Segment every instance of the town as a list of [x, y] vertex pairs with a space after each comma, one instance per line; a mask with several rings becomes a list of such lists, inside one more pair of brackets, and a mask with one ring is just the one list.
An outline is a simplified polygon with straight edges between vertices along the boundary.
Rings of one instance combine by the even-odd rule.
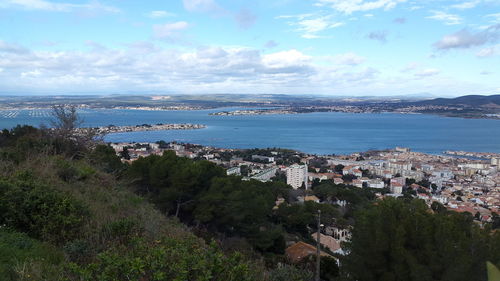
[[[286, 202], [293, 202], [299, 204], [310, 201], [322, 204], [331, 204], [343, 207], [350, 202], [333, 198], [322, 200], [311, 191], [317, 185], [328, 182], [354, 189], [365, 189], [373, 191], [378, 198], [403, 196], [423, 199], [430, 208], [436, 202], [450, 210], [458, 212], [468, 212], [474, 216], [474, 221], [479, 224], [488, 223], [499, 213], [500, 203], [500, 158], [498, 154], [490, 153], [491, 159], [481, 160], [412, 152], [409, 148], [397, 147], [393, 149], [341, 155], [320, 156], [307, 154], [290, 150], [274, 148], [264, 149], [224, 149], [191, 144], [160, 141], [156, 143], [114, 143], [110, 144], [122, 161], [131, 163], [141, 157], [152, 155], [161, 155], [166, 151], [174, 151], [177, 156], [190, 158], [207, 160], [225, 168], [228, 175], [242, 176], [243, 180], [274, 181], [283, 181], [293, 188], [293, 198], [277, 198], [275, 208]], [[326, 225], [321, 234], [321, 243], [334, 253], [343, 254], [342, 242], [348, 240], [350, 235], [349, 227], [340, 228], [333, 225]], [[290, 245], [289, 250], [302, 252], [312, 248], [307, 243]]]
[[[120, 133], [127, 132], [152, 131], [169, 130], [187, 130], [207, 128], [205, 125], [195, 124], [164, 124], [160, 123], [155, 125], [146, 124], [131, 126], [118, 126], [112, 125], [100, 127], [95, 128], [98, 134]], [[82, 129], [77, 129], [77, 131], [84, 131], [88, 128], [80, 128]]]

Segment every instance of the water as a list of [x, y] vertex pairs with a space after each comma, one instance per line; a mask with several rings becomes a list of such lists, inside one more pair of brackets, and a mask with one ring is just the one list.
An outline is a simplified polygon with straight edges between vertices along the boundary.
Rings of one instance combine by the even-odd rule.
[[[381, 114], [319, 113], [284, 115], [209, 116], [208, 113], [231, 109], [223, 109], [192, 111], [152, 111], [130, 110], [84, 110], [79, 112], [88, 126], [154, 124], [159, 123], [192, 123], [208, 125], [207, 129], [179, 131], [162, 131], [119, 133], [106, 136], [106, 140], [112, 142], [152, 142], [160, 140], [186, 142], [225, 148], [251, 148], [280, 147], [318, 154], [341, 154], [365, 151], [371, 149], [383, 149], [398, 146], [410, 147], [414, 151], [439, 154], [446, 150], [461, 150], [479, 152], [500, 152], [500, 120], [449, 118], [430, 115], [385, 113]], [[11, 110], [9, 111], [0, 111], [0, 128], [9, 128], [19, 124], [28, 124], [37, 126], [43, 123], [48, 124], [48, 112], [41, 110]]]

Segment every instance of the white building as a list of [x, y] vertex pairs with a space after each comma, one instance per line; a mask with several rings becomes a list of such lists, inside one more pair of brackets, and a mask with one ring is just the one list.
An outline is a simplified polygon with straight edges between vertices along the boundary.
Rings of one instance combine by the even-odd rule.
[[297, 189], [301, 187], [303, 183], [304, 183], [307, 189], [308, 175], [308, 168], [306, 164], [302, 165], [294, 164], [286, 169], [287, 184], [291, 186], [295, 189]]
[[226, 174], [229, 175], [240, 175], [241, 173], [241, 168], [239, 167], [234, 167], [227, 169]]
[[253, 179], [260, 180], [258, 181], [266, 182], [270, 180], [271, 178], [275, 176], [278, 169], [277, 167], [273, 167], [266, 169], [251, 177]]
[[491, 165], [496, 166], [500, 166], [500, 157], [495, 157], [491, 158]]
[[368, 182], [368, 187], [371, 188], [376, 188], [380, 189], [384, 188], [385, 184], [384, 181], [375, 179]]

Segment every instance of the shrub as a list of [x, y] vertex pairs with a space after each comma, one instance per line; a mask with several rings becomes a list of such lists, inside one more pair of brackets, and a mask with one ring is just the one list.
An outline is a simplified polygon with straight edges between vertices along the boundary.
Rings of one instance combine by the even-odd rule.
[[63, 261], [63, 255], [54, 247], [30, 238], [26, 234], [13, 231], [4, 227], [0, 227], [0, 280], [4, 281], [13, 280], [18, 280], [24, 275], [32, 277], [31, 280], [51, 280], [50, 276], [57, 273], [57, 266]]
[[69, 280], [77, 280], [81, 281], [92, 280], [108, 281], [115, 280], [181, 280], [204, 281], [216, 280], [233, 281], [262, 280], [254, 275], [250, 265], [244, 261], [241, 255], [237, 254], [226, 256], [213, 245], [207, 247], [192, 239], [178, 239], [167, 238], [148, 243], [142, 239], [136, 239], [127, 247], [121, 245], [99, 254], [95, 262], [87, 265], [79, 265], [74, 263], [69, 266], [67, 271]]
[[82, 227], [88, 215], [88, 210], [83, 204], [69, 196], [45, 186], [31, 182], [21, 181], [14, 183], [0, 180], [0, 224], [4, 224], [19, 231], [28, 233], [31, 237], [58, 244], [67, 242], [77, 238]]

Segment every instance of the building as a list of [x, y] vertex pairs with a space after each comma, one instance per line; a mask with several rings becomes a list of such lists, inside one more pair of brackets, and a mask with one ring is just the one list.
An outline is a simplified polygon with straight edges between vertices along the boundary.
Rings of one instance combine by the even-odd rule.
[[[300, 241], [285, 249], [285, 256], [293, 263], [297, 263], [301, 262], [304, 258], [306, 258], [311, 255], [315, 255], [316, 253], [316, 247], [312, 245]], [[322, 251], [320, 251], [320, 255], [322, 256], [326, 256], [330, 257], [330, 255]]]
[[287, 170], [286, 171], [287, 184], [291, 186], [295, 189], [301, 188], [300, 187], [304, 184], [307, 190], [308, 176], [308, 169], [307, 165], [301, 165], [295, 164], [285, 169]]
[[252, 160], [257, 160], [264, 161], [270, 163], [271, 163], [275, 161], [275, 159], [276, 158], [272, 157], [257, 155], [252, 155]]
[[368, 187], [371, 188], [375, 188], [380, 189], [384, 188], [385, 184], [384, 181], [376, 179], [375, 179], [368, 181]]
[[500, 157], [495, 157], [491, 158], [491, 165], [496, 166], [500, 166]]
[[398, 182], [391, 182], [390, 190], [392, 194], [401, 194], [403, 189], [403, 185]]
[[251, 177], [253, 179], [258, 180], [263, 182], [267, 182], [268, 181], [275, 176], [278, 169], [277, 167], [272, 167], [267, 169], [266, 169]]
[[241, 168], [237, 166], [238, 167], [234, 167], [227, 169], [226, 174], [229, 175], [241, 175]]

